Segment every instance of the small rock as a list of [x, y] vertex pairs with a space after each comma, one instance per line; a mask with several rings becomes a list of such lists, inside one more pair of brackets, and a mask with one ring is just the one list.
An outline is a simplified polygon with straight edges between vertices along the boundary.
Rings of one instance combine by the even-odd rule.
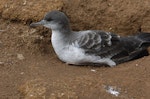
[[22, 75], [25, 73], [23, 72], [19, 73]]
[[4, 65], [4, 62], [0, 62], [0, 65]]
[[135, 66], [139, 66], [139, 64], [135, 64]]
[[27, 3], [27, 1], [25, 0], [23, 3], [23, 5], [26, 5]]
[[119, 88], [117, 88], [113, 86], [105, 86], [106, 92], [107, 92], [117, 97], [118, 97], [120, 93], [118, 89]]
[[25, 59], [23, 55], [21, 54], [17, 54], [17, 58], [20, 60], [24, 60]]
[[31, 94], [30, 97], [33, 97], [33, 94]]
[[92, 69], [91, 70], [92, 72], [96, 72], [96, 70]]

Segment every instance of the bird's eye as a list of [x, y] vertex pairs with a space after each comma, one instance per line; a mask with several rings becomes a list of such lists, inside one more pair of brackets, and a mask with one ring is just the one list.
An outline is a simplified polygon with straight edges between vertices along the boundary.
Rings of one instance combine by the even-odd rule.
[[53, 20], [52, 19], [48, 13], [44, 18], [44, 20], [49, 21]]
[[45, 19], [48, 21], [49, 21], [53, 20], [50, 18]]
[[53, 20], [49, 17], [45, 17], [44, 20], [49, 21]]

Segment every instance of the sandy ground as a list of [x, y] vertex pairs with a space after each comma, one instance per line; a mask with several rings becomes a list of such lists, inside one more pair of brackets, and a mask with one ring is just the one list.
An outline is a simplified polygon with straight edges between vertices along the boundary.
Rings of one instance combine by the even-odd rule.
[[[132, 61], [121, 64], [113, 68], [105, 67], [80, 66], [76, 66], [68, 65], [60, 61], [55, 54], [51, 45], [50, 39], [51, 33], [48, 29], [41, 27], [35, 29], [31, 29], [28, 24], [33, 21], [40, 20], [44, 15], [48, 11], [54, 9], [59, 9], [63, 11], [68, 15], [71, 20], [71, 25], [74, 30], [91, 29], [101, 29], [118, 33], [122, 35], [133, 34], [139, 30], [150, 32], [149, 26], [150, 22], [149, 6], [150, 2], [149, 1], [135, 0], [131, 1], [127, 0], [121, 0], [117, 2], [114, 0], [97, 0], [90, 2], [93, 0], [73, 0], [69, 2], [68, 0], [46, 0], [44, 3], [39, 0], [37, 4], [35, 1], [37, 0], [30, 1], [26, 0], [14, 0], [18, 3], [15, 3], [10, 0], [6, 0], [4, 1], [0, 1], [4, 6], [0, 5], [0, 73], [0, 99], [149, 99], [150, 95], [150, 56], [146, 56], [142, 58]], [[49, 3], [54, 6], [44, 6]], [[117, 10], [116, 5], [120, 6]], [[17, 11], [13, 13], [13, 11]], [[22, 11], [25, 13], [24, 15]]]

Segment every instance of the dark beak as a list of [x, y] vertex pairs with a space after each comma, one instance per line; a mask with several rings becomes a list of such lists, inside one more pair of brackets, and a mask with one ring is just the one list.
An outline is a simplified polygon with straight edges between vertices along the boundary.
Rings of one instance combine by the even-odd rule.
[[45, 20], [41, 20], [41, 21], [35, 23], [31, 23], [30, 26], [31, 27], [33, 28], [38, 26], [42, 26], [46, 24], [46, 21]]

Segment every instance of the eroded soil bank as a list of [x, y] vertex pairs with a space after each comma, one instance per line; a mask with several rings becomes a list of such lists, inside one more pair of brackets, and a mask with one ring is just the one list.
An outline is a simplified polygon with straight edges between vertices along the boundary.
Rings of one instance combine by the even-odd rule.
[[[88, 66], [86, 67], [72, 66], [65, 64], [58, 60], [54, 52], [50, 41], [51, 31], [45, 28], [41, 27], [34, 29], [29, 28], [29, 24], [34, 21], [38, 21], [43, 17], [45, 13], [51, 10], [56, 9], [60, 10], [66, 13], [70, 19], [71, 25], [73, 30], [99, 29], [113, 32], [117, 33], [121, 35], [126, 35], [133, 34], [140, 30], [147, 32], [150, 32], [150, 0], [121, 0], [117, 1], [113, 0], [68, 0], [37, 0], [17, 0], [13, 1], [9, 0], [4, 0], [0, 2], [0, 22], [1, 20], [0, 29], [0, 99], [117, 99], [149, 99], [150, 95], [150, 56], [147, 56], [140, 59], [121, 64], [113, 68], [103, 67], [94, 67]], [[112, 92], [117, 94], [110, 93]]]

